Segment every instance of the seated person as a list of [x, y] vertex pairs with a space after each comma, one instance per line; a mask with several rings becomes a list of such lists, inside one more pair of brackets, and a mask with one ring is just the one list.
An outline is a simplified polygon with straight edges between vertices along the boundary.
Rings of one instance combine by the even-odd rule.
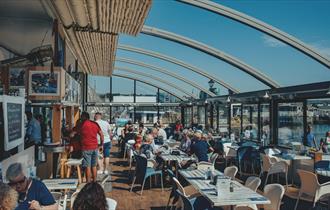
[[149, 135], [146, 135], [146, 139], [143, 143], [140, 148], [140, 154], [145, 154], [148, 159], [153, 158], [154, 153], [155, 149], [153, 145], [153, 136], [151, 134], [147, 134]]
[[202, 140], [201, 138], [198, 138], [202, 136], [201, 135], [197, 135], [197, 139], [195, 139], [195, 143], [191, 145], [191, 149], [190, 151], [191, 153], [196, 155], [198, 159], [199, 163], [200, 161], [204, 161], [208, 162], [208, 155], [207, 155], [209, 151], [212, 152], [214, 151], [212, 147], [210, 146], [206, 140]]
[[[82, 154], [81, 145], [80, 137], [79, 133], [74, 133], [73, 132], [72, 137], [69, 138], [69, 146], [70, 158], [76, 159], [80, 159], [82, 158]], [[79, 128], [78, 129], [79, 123], [77, 126], [73, 128], [73, 131], [77, 131]]]
[[105, 193], [101, 185], [96, 182], [91, 182], [86, 184], [78, 194], [73, 204], [73, 210], [102, 210], [115, 209], [116, 205], [117, 202], [110, 198], [106, 198]]
[[41, 181], [29, 178], [27, 178], [23, 172], [22, 164], [18, 163], [12, 163], [8, 168], [6, 172], [6, 178], [9, 182], [9, 186], [10, 186], [17, 191], [19, 195], [18, 200], [18, 206], [15, 208], [18, 210], [26, 210], [31, 209], [38, 210], [42, 209], [53, 210], [57, 210], [58, 206], [54, 199], [52, 195], [47, 188]]
[[183, 137], [180, 144], [180, 149], [185, 152], [189, 152], [191, 143], [191, 140], [189, 136], [189, 132], [186, 128], [182, 133], [183, 133]]
[[16, 191], [6, 184], [0, 182], [0, 210], [13, 210], [17, 206], [18, 194]]
[[135, 141], [134, 148], [138, 150], [139, 150], [142, 144], [143, 138], [144, 137], [140, 134], [137, 134], [135, 137]]

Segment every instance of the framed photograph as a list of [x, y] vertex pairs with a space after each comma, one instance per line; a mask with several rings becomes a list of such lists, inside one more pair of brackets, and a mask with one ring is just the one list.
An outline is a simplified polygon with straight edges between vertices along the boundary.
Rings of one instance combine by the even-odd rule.
[[50, 72], [40, 71], [31, 71], [29, 75], [29, 95], [40, 96], [46, 95], [51, 96], [59, 96], [60, 94], [60, 72], [54, 72], [52, 75]]
[[15, 87], [25, 87], [25, 75], [26, 69], [24, 68], [10, 68], [9, 71], [9, 83], [10, 87], [14, 88]]

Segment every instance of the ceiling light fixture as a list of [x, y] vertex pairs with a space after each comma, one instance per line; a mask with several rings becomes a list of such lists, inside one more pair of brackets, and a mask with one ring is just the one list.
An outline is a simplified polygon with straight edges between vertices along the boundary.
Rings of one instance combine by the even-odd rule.
[[229, 95], [226, 100], [226, 102], [230, 103], [231, 101], [231, 97]]

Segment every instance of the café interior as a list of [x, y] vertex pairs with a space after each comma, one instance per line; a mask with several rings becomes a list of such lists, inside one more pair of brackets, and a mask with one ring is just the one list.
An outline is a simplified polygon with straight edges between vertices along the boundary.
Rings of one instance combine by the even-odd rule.
[[[21, 163], [25, 176], [41, 181], [53, 196], [58, 209], [75, 209], [74, 203], [88, 183], [82, 158], [72, 158], [70, 151], [70, 132], [78, 126], [82, 113], [87, 111], [91, 120], [98, 112], [109, 125], [111, 142], [110, 161], [93, 181], [101, 186], [105, 197], [108, 209], [128, 210], [133, 209], [180, 209], [184, 210], [197, 209], [330, 209], [330, 59], [294, 36], [254, 17], [216, 2], [204, 0], [178, 0], [165, 3], [160, 0], [0, 0], [0, 182], [11, 185], [5, 172], [12, 163]], [[199, 12], [218, 20], [269, 36], [295, 51], [301, 60], [313, 60], [313, 66], [321, 66], [320, 73], [313, 69], [303, 72], [257, 68], [235, 54], [222, 51], [219, 45], [206, 44], [196, 35], [183, 34], [180, 28], [175, 29], [175, 23], [168, 23], [170, 31], [162, 29], [163, 24], [158, 24], [155, 12], [164, 15], [163, 19], [170, 18], [171, 10], [162, 9], [163, 4], [170, 4], [190, 13]], [[232, 76], [218, 74], [186, 56], [178, 57], [170, 54], [172, 50], [184, 53], [192, 51], [195, 59], [209, 57], [212, 62], [224, 63]], [[28, 141], [26, 137], [28, 123], [27, 112], [40, 121], [41, 141], [37, 143]], [[197, 145], [199, 141], [208, 143], [208, 154], [206, 162], [200, 158]], [[153, 137], [153, 152], [144, 154], [140, 148], [150, 140], [149, 135]], [[288, 74], [284, 81], [278, 81], [278, 74]], [[144, 46], [140, 43], [139, 39], [150, 40], [149, 44]], [[314, 80], [313, 74], [324, 75], [321, 80]], [[243, 83], [256, 83], [257, 89]], [[155, 40], [161, 40], [162, 45], [155, 46]], [[183, 148], [188, 138], [190, 148]], [[290, 77], [302, 78], [291, 82]], [[133, 138], [129, 138], [127, 133], [134, 133]], [[143, 129], [143, 136], [140, 130], [141, 124]]]

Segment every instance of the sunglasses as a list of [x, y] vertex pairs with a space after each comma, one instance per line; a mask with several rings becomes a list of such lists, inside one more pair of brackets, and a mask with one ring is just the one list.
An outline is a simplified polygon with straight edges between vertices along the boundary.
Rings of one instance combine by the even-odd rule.
[[21, 180], [15, 182], [9, 181], [8, 185], [12, 187], [19, 185], [21, 185], [26, 181], [26, 177], [24, 176], [25, 177]]

